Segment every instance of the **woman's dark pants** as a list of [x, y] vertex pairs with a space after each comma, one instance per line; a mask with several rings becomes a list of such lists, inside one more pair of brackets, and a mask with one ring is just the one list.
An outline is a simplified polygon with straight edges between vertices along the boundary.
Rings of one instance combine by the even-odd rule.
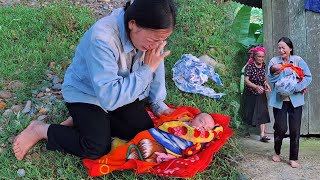
[[134, 102], [107, 113], [100, 107], [95, 105], [83, 103], [68, 103], [66, 104], [70, 114], [73, 119], [74, 126], [70, 127], [56, 124], [49, 125], [48, 134], [47, 150], [55, 150], [75, 155], [83, 158], [96, 159], [108, 153], [111, 148], [111, 137], [117, 137], [121, 139], [130, 140], [138, 133], [142, 131], [153, 127], [153, 123], [145, 109], [144, 103], [140, 101], [136, 101]]
[[301, 124], [302, 110], [302, 106], [301, 106], [294, 108], [291, 102], [289, 101], [284, 101], [283, 104], [282, 109], [273, 108], [273, 112], [275, 120], [274, 127], [274, 145], [275, 153], [280, 156], [283, 138], [284, 138], [288, 128], [287, 123], [287, 113], [289, 116], [289, 125], [290, 147], [290, 151], [289, 160], [298, 160], [299, 145], [300, 131]]

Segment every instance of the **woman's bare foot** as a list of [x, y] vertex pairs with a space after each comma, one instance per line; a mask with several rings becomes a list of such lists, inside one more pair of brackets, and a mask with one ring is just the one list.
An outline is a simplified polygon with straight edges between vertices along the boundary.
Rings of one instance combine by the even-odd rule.
[[66, 120], [60, 123], [60, 125], [69, 126], [69, 127], [73, 127], [73, 119], [70, 115]]
[[272, 160], [275, 162], [280, 162], [281, 160], [280, 155], [275, 154], [275, 155], [272, 156]]
[[289, 164], [290, 164], [292, 168], [298, 168], [300, 166], [298, 162], [297, 161], [289, 160]]
[[22, 160], [28, 152], [36, 143], [42, 139], [47, 139], [47, 133], [49, 125], [41, 121], [32, 121], [25, 130], [22, 131], [15, 139], [13, 145], [13, 149], [15, 156], [18, 160]]

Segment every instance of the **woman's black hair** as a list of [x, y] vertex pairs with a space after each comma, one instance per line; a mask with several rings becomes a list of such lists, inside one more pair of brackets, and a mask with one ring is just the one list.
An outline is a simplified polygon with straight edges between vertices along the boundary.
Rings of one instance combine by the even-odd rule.
[[128, 26], [128, 22], [131, 20], [135, 20], [136, 24], [140, 27], [150, 29], [166, 29], [170, 28], [174, 29], [176, 22], [176, 8], [174, 3], [173, 0], [134, 0], [132, 4], [131, 5], [129, 0], [124, 7], [125, 12], [124, 17], [124, 21], [127, 33], [129, 31]]
[[278, 43], [282, 41], [283, 42], [287, 44], [290, 49], [291, 47], [292, 51], [290, 53], [292, 56], [293, 54], [293, 52], [294, 50], [292, 41], [287, 37], [283, 37], [279, 39]]

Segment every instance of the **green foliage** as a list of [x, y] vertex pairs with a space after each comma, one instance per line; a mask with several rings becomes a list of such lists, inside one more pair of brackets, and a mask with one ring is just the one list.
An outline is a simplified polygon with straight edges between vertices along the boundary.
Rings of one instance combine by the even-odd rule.
[[251, 15], [252, 7], [246, 6], [242, 6], [242, 8], [238, 11], [234, 20], [232, 28], [234, 31], [238, 36], [238, 42], [244, 46], [244, 48], [248, 49], [252, 46], [262, 45], [263, 43], [263, 26], [262, 24], [254, 23], [250, 22], [251, 18]]
[[[171, 54], [165, 62], [166, 67], [167, 97], [166, 102], [177, 106], [186, 105], [197, 107], [203, 111], [219, 113], [231, 116], [231, 127], [238, 128], [241, 122], [238, 114], [239, 108], [239, 63], [238, 59], [242, 59], [241, 46], [236, 44], [236, 37], [232, 31], [233, 13], [238, 5], [230, 2], [224, 5], [218, 5], [209, 0], [176, 0], [179, 8], [176, 29], [170, 38], [167, 48], [171, 50]], [[20, 80], [25, 86], [14, 93], [17, 99], [11, 99], [6, 102], [9, 106], [23, 102], [27, 99], [31, 99], [31, 90], [40, 89], [43, 85], [49, 62], [54, 62], [58, 65], [51, 70], [62, 78], [65, 71], [73, 56], [75, 47], [83, 33], [94, 21], [92, 14], [87, 8], [74, 6], [66, 3], [52, 4], [38, 8], [32, 8], [24, 6], [10, 7], [0, 7], [0, 89], [6, 87], [10, 81]], [[17, 161], [14, 156], [8, 139], [22, 131], [32, 119], [28, 116], [23, 114], [15, 113], [7, 117], [0, 117], [0, 144], [4, 144], [3, 151], [0, 155], [0, 179], [18, 179], [16, 171], [21, 168], [26, 170], [26, 179], [90, 179], [80, 159], [66, 154], [42, 150], [44, 143], [38, 143], [32, 150], [31, 154], [37, 154], [37, 157], [21, 161]], [[220, 99], [212, 99], [201, 95], [184, 93], [178, 90], [172, 80], [172, 66], [182, 55], [188, 53], [198, 56], [207, 54], [226, 66], [226, 72], [216, 68], [225, 86], [221, 87], [210, 81], [204, 85], [227, 94]], [[214, 160], [210, 167], [202, 173], [197, 174], [196, 179], [234, 179], [237, 175], [232, 159], [236, 152], [238, 146], [231, 140], [215, 155]], [[159, 179], [151, 175], [137, 175], [128, 171], [120, 171], [101, 178], [102, 179]], [[67, 111], [62, 103], [56, 102], [48, 114], [52, 117], [49, 123], [60, 123], [67, 115]]]

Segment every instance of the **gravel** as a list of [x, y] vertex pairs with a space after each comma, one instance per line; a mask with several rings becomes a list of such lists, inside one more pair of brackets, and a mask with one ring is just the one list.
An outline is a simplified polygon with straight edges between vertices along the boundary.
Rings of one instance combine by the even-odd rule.
[[[126, 1], [128, 0], [68, 0], [72, 3], [77, 5], [86, 6], [90, 8], [95, 14], [97, 18], [100, 18], [104, 16], [109, 14], [112, 10], [116, 8], [123, 7]], [[63, 0], [46, 0], [45, 2], [36, 0], [0, 0], [0, 6], [13, 6], [19, 4], [27, 5], [30, 6], [35, 7], [40, 6], [44, 4], [48, 4], [54, 2], [60, 2]]]

